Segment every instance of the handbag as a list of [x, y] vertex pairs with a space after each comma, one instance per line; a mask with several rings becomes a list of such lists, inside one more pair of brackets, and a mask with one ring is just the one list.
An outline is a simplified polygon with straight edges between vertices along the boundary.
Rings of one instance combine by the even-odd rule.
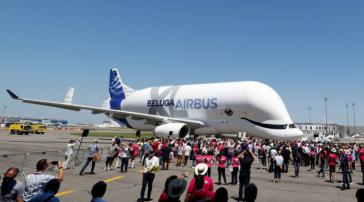
[[101, 157], [99, 153], [95, 153], [93, 157], [93, 161], [97, 161], [101, 160]]

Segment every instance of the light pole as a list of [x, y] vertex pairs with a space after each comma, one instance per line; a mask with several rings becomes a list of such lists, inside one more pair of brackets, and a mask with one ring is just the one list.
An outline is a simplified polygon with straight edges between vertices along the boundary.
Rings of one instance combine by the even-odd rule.
[[346, 116], [347, 120], [346, 119], [347, 124], [346, 122], [347, 128], [347, 136], [351, 135], [350, 134], [349, 121], [349, 105], [348, 104], [344, 105], [346, 106], [346, 112], [347, 118]]
[[307, 123], [311, 123], [311, 112], [312, 108], [310, 107], [308, 107], [308, 120], [309, 122]]
[[353, 108], [353, 122], [354, 130], [353, 132], [355, 135], [356, 131], [356, 120], [355, 111], [355, 107], [356, 103], [353, 102], [352, 104]]
[[7, 105], [4, 105], [3, 108], [2, 112], [0, 118], [1, 116], [1, 122], [2, 124], [5, 120], [5, 118], [3, 117], [5, 113], [5, 111], [7, 107]]
[[328, 97], [324, 97], [325, 107], [325, 136], [327, 136], [328, 132], [327, 134], [328, 129], [328, 125], [327, 114], [327, 105]]

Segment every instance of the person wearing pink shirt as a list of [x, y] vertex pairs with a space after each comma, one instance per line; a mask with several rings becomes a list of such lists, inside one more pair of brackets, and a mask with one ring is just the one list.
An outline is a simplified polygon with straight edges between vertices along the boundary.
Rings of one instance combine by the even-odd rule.
[[221, 153], [220, 153], [217, 158], [218, 164], [218, 178], [219, 184], [218, 182], [219, 186], [221, 183], [221, 174], [223, 177], [225, 186], [227, 184], [226, 182], [226, 178], [225, 171], [227, 159], [225, 155]]
[[232, 170], [233, 168], [231, 176], [232, 177], [231, 184], [232, 185], [236, 185], [238, 181], [237, 179], [238, 175], [239, 167], [239, 159], [238, 155], [239, 156], [237, 152], [235, 152], [233, 157], [232, 160]]
[[205, 156], [205, 162], [208, 166], [207, 176], [211, 177], [211, 168], [214, 162], [214, 160], [213, 153], [209, 152], [209, 154]]
[[185, 200], [187, 202], [196, 201], [192, 198], [201, 190], [196, 189], [196, 180], [199, 181], [199, 179], [203, 181], [203, 182], [199, 184], [203, 186], [201, 188], [205, 191], [209, 192], [213, 192], [214, 188], [214, 184], [212, 178], [207, 176], [206, 175], [208, 168], [208, 167], [205, 163], [201, 163], [197, 165], [196, 164], [194, 175], [195, 173], [195, 176], [191, 181], [187, 189], [187, 192]]
[[196, 157], [198, 154], [198, 145], [195, 143], [193, 146], [191, 155], [192, 159], [191, 157], [192, 161], [192, 167], [194, 168], [196, 165]]
[[197, 155], [196, 156], [196, 166], [201, 163], [204, 163], [205, 159], [205, 156], [199, 154]]
[[131, 168], [134, 168], [135, 163], [135, 159], [138, 155], [139, 147], [137, 143], [133, 143], [131, 147], [132, 152], [131, 155]]

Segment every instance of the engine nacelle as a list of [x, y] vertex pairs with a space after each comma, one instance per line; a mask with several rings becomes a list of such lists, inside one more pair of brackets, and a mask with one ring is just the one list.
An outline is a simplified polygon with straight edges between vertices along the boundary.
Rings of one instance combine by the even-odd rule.
[[154, 131], [155, 136], [158, 137], [169, 138], [174, 139], [179, 138], [183, 138], [189, 135], [190, 131], [189, 127], [186, 124], [182, 123], [168, 123], [156, 127]]

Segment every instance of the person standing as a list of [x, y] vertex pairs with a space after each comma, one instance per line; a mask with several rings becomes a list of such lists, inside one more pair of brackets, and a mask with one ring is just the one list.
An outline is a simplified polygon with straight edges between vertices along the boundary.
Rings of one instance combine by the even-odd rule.
[[271, 171], [275, 170], [275, 165], [274, 161], [276, 156], [277, 156], [277, 149], [276, 151], [275, 147], [272, 147], [270, 150], [269, 154], [270, 156], [270, 163], [269, 172], [273, 172]]
[[98, 144], [98, 140], [96, 138], [93, 142], [93, 144], [89, 145], [88, 150], [88, 156], [86, 162], [82, 168], [79, 174], [80, 175], [82, 176], [85, 170], [91, 161], [92, 163], [91, 170], [90, 174], [95, 174], [94, 170], [99, 150]]
[[182, 140], [181, 142], [179, 142], [177, 150], [177, 161], [176, 166], [181, 166], [184, 152], [184, 148]]
[[113, 142], [112, 140], [112, 144], [108, 147], [108, 154], [105, 165], [105, 169], [103, 170], [107, 170], [109, 171], [116, 155], [117, 154], [119, 149], [118, 144], [117, 146], [115, 139]]
[[208, 167], [207, 176], [211, 177], [211, 169], [214, 162], [213, 151], [210, 151], [205, 157], [204, 155], [205, 163], [206, 163]]
[[163, 158], [161, 159], [163, 159], [162, 166], [162, 170], [167, 170], [169, 169], [170, 159], [171, 147], [169, 143], [165, 140], [165, 141], [162, 145], [161, 149]]
[[217, 158], [218, 164], [218, 182], [219, 180], [218, 184], [221, 185], [221, 175], [223, 178], [225, 186], [227, 184], [226, 180], [226, 176], [225, 171], [227, 159], [225, 155], [220, 153]]
[[227, 167], [230, 167], [232, 163], [232, 160], [234, 153], [235, 144], [233, 140], [229, 139], [227, 142]]
[[69, 168], [68, 167], [69, 161], [71, 160], [73, 153], [74, 147], [78, 145], [79, 143], [78, 139], [77, 141], [73, 140], [70, 140], [66, 147], [65, 154], [65, 161], [63, 163], [62, 167], [65, 169]]
[[[341, 157], [340, 160], [340, 167], [342, 171], [343, 181], [342, 179], [343, 183], [342, 190], [349, 189], [350, 189], [349, 176], [348, 177], [349, 171], [349, 163], [347, 153], [346, 155], [345, 151], [342, 151]], [[349, 154], [350, 156], [350, 153]]]
[[191, 154], [192, 166], [193, 169], [196, 165], [196, 157], [198, 153], [198, 145], [199, 144], [195, 143], [194, 142]]
[[191, 149], [190, 143], [187, 143], [184, 147], [184, 165], [186, 168], [189, 159], [190, 157], [191, 152], [192, 148]]
[[327, 152], [325, 148], [321, 148], [320, 152], [319, 153], [318, 157], [320, 160], [320, 170], [318, 172], [317, 177], [320, 177], [321, 172], [322, 173], [322, 177], [325, 178], [325, 169], [326, 157], [325, 159], [326, 155], [326, 151]]
[[119, 151], [119, 155], [121, 159], [121, 165], [120, 172], [127, 172], [129, 159], [130, 155], [128, 146], [124, 143], [123, 143]]
[[19, 181], [15, 179], [19, 173], [19, 169], [14, 167], [10, 167], [4, 174], [4, 177], [1, 186], [1, 192], [0, 201], [5, 202], [23, 202], [23, 198], [22, 198], [24, 191], [24, 184]]
[[301, 156], [299, 152], [298, 153], [298, 149], [297, 145], [294, 145], [293, 149], [292, 147], [292, 152], [293, 162], [295, 173], [295, 177], [298, 178], [299, 176], [299, 172], [301, 161]]
[[[348, 160], [348, 175], [350, 184], [352, 184], [352, 175], [351, 175], [353, 171], [353, 159], [352, 154], [349, 148], [348, 150], [347, 148], [346, 152]], [[355, 165], [355, 162], [354, 163]]]
[[142, 164], [144, 167], [145, 159], [147, 158], [150, 153], [152, 149], [150, 142], [151, 144], [151, 140], [148, 140], [150, 141], [146, 141], [143, 145], [142, 147], [143, 155]]
[[131, 164], [130, 168], [132, 168], [132, 170], [135, 166], [135, 160], [138, 155], [139, 151], [139, 144], [138, 146], [137, 142], [134, 142], [131, 147]]
[[311, 147], [309, 154], [310, 163], [311, 169], [310, 167], [310, 171], [313, 171], [315, 168], [315, 159], [316, 153], [313, 147]]
[[289, 162], [291, 154], [290, 150], [288, 149], [286, 145], [283, 148], [282, 152], [282, 156], [284, 160], [284, 162], [283, 167], [284, 167], [282, 171], [286, 173], [288, 173]]
[[153, 184], [153, 183], [155, 176], [159, 169], [159, 158], [155, 156], [155, 153], [153, 152], [152, 151], [146, 159], [145, 158], [143, 175], [142, 186], [140, 196], [140, 197], [138, 200], [138, 202], [144, 202], [144, 197], [147, 184], [148, 185], [147, 200], [150, 201], [151, 199], [151, 195]]
[[362, 183], [364, 186], [364, 150], [363, 143], [358, 150], [360, 163], [361, 167], [362, 175]]
[[202, 154], [204, 155], [198, 154], [197, 154], [195, 158], [196, 158], [196, 166], [201, 163], [204, 163], [205, 162], [206, 152], [208, 151], [203, 151]]
[[333, 148], [330, 153], [328, 159], [330, 175], [330, 182], [332, 182], [333, 183], [335, 179], [336, 171], [336, 165], [338, 157], [337, 156], [336, 152], [337, 152], [335, 148]]
[[282, 168], [284, 160], [281, 154], [281, 152], [278, 152], [278, 153], [275, 158], [274, 161], [275, 165], [274, 174], [274, 181], [275, 183], [279, 183], [281, 178]]
[[232, 166], [231, 179], [232, 177], [231, 181], [231, 185], [236, 185], [238, 181], [238, 177], [239, 165], [239, 156], [237, 152], [235, 152], [232, 159]]
[[265, 146], [263, 143], [260, 150], [259, 149], [259, 154], [261, 161], [261, 163], [264, 169], [265, 168], [266, 170], [267, 166], [267, 156]]
[[238, 199], [241, 200], [243, 199], [243, 195], [245, 187], [250, 183], [251, 168], [252, 162], [253, 164], [254, 159], [252, 155], [249, 151], [243, 151], [239, 156], [240, 167], [239, 184], [239, 194]]

